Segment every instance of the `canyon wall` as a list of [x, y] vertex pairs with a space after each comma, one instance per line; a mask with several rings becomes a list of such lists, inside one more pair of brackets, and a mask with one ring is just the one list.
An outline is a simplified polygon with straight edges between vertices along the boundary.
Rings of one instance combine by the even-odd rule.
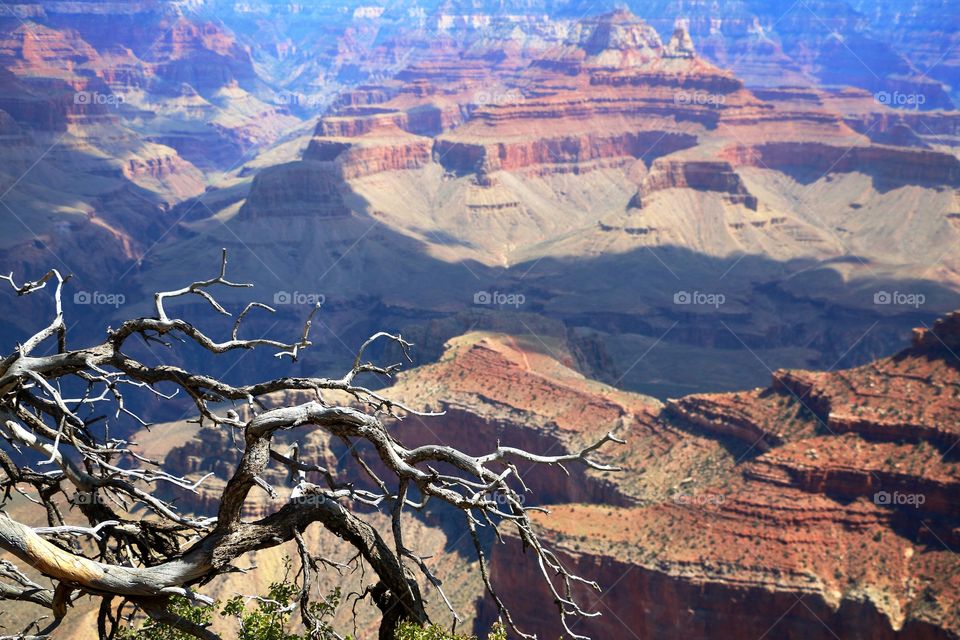
[[[947, 443], [905, 425], [896, 439], [881, 429], [835, 430], [835, 416], [854, 414], [866, 425], [893, 413], [911, 413], [910, 423], [955, 434], [960, 398], [960, 376], [949, 347], [960, 335], [955, 313], [918, 333], [914, 345], [896, 355], [854, 369], [829, 372], [777, 372], [771, 387], [732, 394], [701, 394], [662, 403], [585, 379], [546, 351], [534, 338], [485, 333], [454, 337], [438, 361], [403, 374], [387, 394], [423, 410], [446, 410], [441, 417], [402, 420], [390, 429], [407, 446], [448, 442], [470, 453], [484, 453], [496, 442], [552, 454], [572, 452], [609, 430], [627, 441], [621, 447], [604, 447], [600, 459], [623, 466], [623, 472], [543, 469], [524, 474], [530, 503], [549, 507], [534, 516], [539, 529], [567, 567], [600, 584], [603, 592], [576, 588], [582, 603], [603, 615], [573, 622], [573, 631], [594, 637], [751, 638], [767, 633], [786, 638], [954, 638], [960, 626], [955, 605], [958, 588], [952, 546], [960, 543], [960, 513], [953, 499], [960, 485], [957, 460]], [[494, 586], [521, 628], [550, 638], [564, 633], [549, 594], [508, 524], [500, 525], [506, 542], [488, 544]], [[183, 504], [207, 513], [216, 507], [213, 499], [238, 457], [229, 433], [207, 428], [166, 456], [172, 471], [189, 475], [213, 472], [216, 478], [198, 496], [182, 495]], [[300, 455], [350, 477], [363, 478], [345, 449], [318, 431], [296, 435]], [[477, 592], [459, 594], [459, 606], [477, 606], [476, 632], [484, 631], [498, 615], [493, 603]], [[422, 517], [455, 537], [458, 525], [436, 510]], [[264, 516], [276, 507], [268, 501], [250, 501], [249, 517]], [[286, 475], [277, 467], [266, 480], [283, 487]], [[294, 394], [276, 402], [298, 402]]]

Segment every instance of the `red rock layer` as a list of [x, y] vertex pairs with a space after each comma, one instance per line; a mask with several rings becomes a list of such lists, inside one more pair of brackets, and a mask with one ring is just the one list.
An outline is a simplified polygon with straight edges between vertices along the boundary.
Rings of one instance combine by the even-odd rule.
[[830, 172], [843, 173], [855, 171], [874, 174], [883, 179], [904, 183], [917, 182], [937, 184], [955, 184], [960, 178], [960, 161], [954, 155], [935, 151], [909, 149], [885, 146], [851, 147], [811, 142], [777, 142], [749, 147], [737, 145], [724, 150], [722, 156], [737, 166], [747, 166], [785, 170], [796, 169], [818, 176]]
[[736, 204], [742, 204], [753, 211], [757, 209], [758, 199], [749, 193], [738, 175], [728, 162], [692, 161], [659, 158], [654, 161], [650, 171], [630, 204], [641, 209], [644, 199], [657, 191], [675, 188], [685, 188], [723, 193], [727, 201]]
[[[928, 149], [921, 121], [892, 109], [884, 109], [864, 90], [766, 89], [752, 94], [739, 79], [698, 57], [688, 34], [681, 28], [665, 45], [654, 30], [626, 11], [570, 23], [567, 34], [530, 47], [510, 46], [503, 41], [477, 42], [467, 47], [446, 37], [418, 45], [425, 49], [417, 61], [390, 80], [348, 91], [335, 102], [332, 112], [320, 120], [304, 159], [325, 159], [333, 146], [351, 145], [337, 160], [344, 181], [378, 172], [420, 168], [432, 162], [457, 175], [474, 175], [477, 187], [493, 186], [498, 170], [533, 176], [586, 173], [601, 168], [628, 169], [638, 158], [652, 168], [630, 205], [641, 208], [652, 193], [665, 189], [690, 189], [722, 193], [727, 202], [757, 211], [761, 203], [746, 188], [735, 171], [740, 167], [770, 168], [802, 180], [817, 179], [827, 172], [865, 172], [885, 182], [884, 187], [907, 184], [954, 185], [960, 178], [960, 162], [950, 154]], [[945, 132], [956, 128], [956, 119], [938, 115], [937, 127]]]
[[[584, 21], [562, 48], [540, 52], [533, 63], [516, 52], [458, 51], [454, 43], [438, 43], [429, 57], [398, 74], [397, 78], [383, 87], [369, 87], [351, 92], [337, 103], [334, 114], [320, 120], [315, 133], [318, 139], [361, 138], [372, 146], [390, 147], [397, 131], [435, 138], [434, 155], [447, 170], [485, 174], [500, 170], [515, 171], [544, 165], [565, 172], [564, 165], [615, 166], [608, 161], [662, 155], [697, 144], [695, 136], [683, 130], [715, 126], [720, 113], [711, 105], [678, 103], [678, 92], [722, 93], [732, 109], [757, 104], [733, 77], [696, 58], [680, 44], [664, 47], [654, 31], [632, 16], [623, 12]], [[678, 118], [694, 124], [675, 128]]]
[[337, 165], [339, 175], [345, 180], [383, 172], [419, 168], [432, 161], [432, 145], [430, 139], [413, 136], [400, 135], [387, 141], [373, 143], [369, 141], [346, 138], [313, 139], [304, 155], [305, 160], [332, 161]]
[[[840, 590], [857, 589], [846, 580], [863, 585], [905, 574], [922, 586], [924, 608], [949, 612], [951, 601], [943, 592], [955, 593], [958, 586], [948, 551], [932, 552], [916, 549], [926, 557], [913, 561], [912, 546], [898, 539], [885, 515], [860, 504], [843, 507], [830, 500], [815, 501], [795, 491], [784, 490], [715, 508], [700, 503], [629, 510], [589, 506], [565, 506], [552, 509], [550, 518], [537, 518], [552, 527], [559, 518], [578, 525], [552, 529], [554, 541], [564, 549], [562, 561], [578, 574], [598, 578], [604, 594], [576, 589], [581, 601], [602, 616], [574, 623], [573, 631], [595, 638], [699, 638], [750, 639], [769, 637], [797, 640], [811, 638], [947, 639], [956, 636], [939, 625], [955, 625], [955, 613], [948, 613], [945, 620], [928, 620], [918, 609], [918, 617], [895, 621], [870, 598], [876, 594], [869, 585], [855, 596], [838, 599]], [[552, 620], [551, 595], [521, 569], [529, 559], [515, 539], [509, 538], [507, 544], [495, 547], [491, 569], [502, 597], [512, 604], [512, 617], [541, 637], [562, 637], [563, 629]], [[656, 530], [656, 537], [644, 539], [642, 549], [632, 532]], [[485, 603], [481, 615], [494, 617]], [[859, 575], [851, 576], [851, 564]]]
[[[955, 498], [960, 487], [960, 467], [944, 434], [954, 433], [960, 408], [960, 366], [950, 346], [960, 337], [960, 315], [952, 314], [917, 335], [914, 346], [897, 355], [853, 370], [830, 373], [776, 372], [771, 388], [732, 394], [704, 394], [671, 401], [667, 406], [584, 379], [531, 340], [494, 334], [470, 334], [451, 340], [439, 361], [402, 375], [389, 395], [423, 409], [446, 409], [442, 418], [404, 420], [390, 428], [406, 446], [445, 441], [473, 453], [487, 452], [498, 442], [542, 452], [570, 452], [610, 430], [627, 439], [626, 446], [605, 450], [604, 458], [625, 468], [621, 474], [601, 474], [571, 467], [571, 475], [540, 469], [524, 475], [534, 500], [553, 503], [549, 514], [537, 514], [539, 526], [567, 564], [606, 589], [602, 595], [583, 590], [579, 596], [604, 616], [578, 622], [575, 631], [598, 638], [643, 637], [756, 638], [765, 634], [785, 638], [863, 637], [892, 639], [957, 637], [960, 625], [955, 603], [960, 592], [960, 577], [951, 547], [960, 544], [960, 515]], [[547, 593], [533, 576], [533, 569], [506, 527], [507, 545], [493, 545], [491, 563], [494, 583], [520, 625], [547, 638], [563, 634]], [[227, 433], [204, 429], [197, 439], [174, 450], [166, 459], [176, 473], [214, 472], [218, 478], [198, 497], [185, 497], [185, 504], [212, 511], [218, 486], [233, 470], [238, 454]], [[319, 433], [302, 433], [300, 453], [345, 475], [359, 475], [343, 449]], [[910, 414], [896, 438], [883, 420], [897, 412]], [[856, 415], [863, 426], [842, 433], [835, 428], [844, 415]], [[481, 624], [497, 616], [489, 602], [479, 603]], [[276, 506], [266, 501], [250, 505], [250, 514], [264, 515]], [[281, 487], [287, 481], [278, 467], [267, 480]]]
[[[960, 631], [960, 617], [955, 607], [960, 581], [952, 549], [960, 542], [960, 512], [955, 499], [960, 486], [955, 417], [960, 414], [960, 363], [951, 345], [960, 337], [960, 315], [952, 314], [915, 336], [914, 346], [897, 355], [851, 370], [831, 373], [777, 372], [769, 389], [733, 394], [707, 394], [671, 401], [660, 416], [643, 422], [642, 430], [628, 437], [627, 473], [620, 486], [642, 505], [624, 508], [570, 504], [537, 519], [572, 567], [598, 581], [607, 591], [601, 596], [583, 591], [580, 595], [604, 615], [578, 623], [574, 630], [592, 637], [707, 638], [801, 637], [952, 638]], [[549, 596], [520, 571], [519, 546], [512, 541], [494, 548], [491, 571], [504, 599], [515, 602], [513, 616], [547, 638], [564, 633], [558, 622], [543, 612]], [[643, 460], [638, 453], [658, 431], [667, 447]], [[681, 481], [665, 487], [660, 476], [668, 464], [686, 470]], [[633, 475], [658, 477], [656, 485], [635, 481]], [[689, 438], [699, 443], [694, 447], [682, 446]]]

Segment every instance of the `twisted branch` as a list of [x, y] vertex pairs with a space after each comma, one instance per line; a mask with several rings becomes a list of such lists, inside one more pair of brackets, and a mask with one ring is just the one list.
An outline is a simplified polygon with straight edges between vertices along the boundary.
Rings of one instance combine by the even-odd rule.
[[[102, 631], [121, 622], [109, 603], [116, 597], [133, 603], [151, 617], [204, 640], [216, 638], [212, 632], [171, 614], [167, 605], [174, 595], [205, 605], [213, 601], [197, 590], [217, 575], [237, 570], [232, 563], [247, 553], [295, 541], [300, 559], [298, 606], [307, 629], [320, 629], [310, 612], [310, 589], [321, 564], [309, 554], [302, 533], [316, 522], [355, 548], [359, 563], [371, 566], [378, 581], [364, 590], [381, 610], [380, 639], [392, 639], [401, 621], [428, 622], [417, 573], [438, 591], [456, 623], [461, 620], [427, 562], [404, 544], [402, 516], [404, 508], [420, 509], [432, 498], [462, 510], [475, 545], [485, 585], [506, 620], [522, 638], [533, 638], [517, 629], [491, 582], [477, 527], [513, 526], [533, 554], [571, 637], [567, 618], [594, 615], [578, 606], [571, 591], [576, 583], [598, 586], [571, 573], [538, 538], [523, 497], [528, 490], [517, 473], [516, 461], [557, 466], [576, 462], [601, 471], [617, 470], [593, 457], [601, 446], [620, 441], [612, 432], [578, 452], [549, 457], [502, 445], [483, 456], [471, 456], [453, 447], [435, 444], [406, 448], [380, 419], [439, 415], [416, 411], [355, 382], [360, 375], [392, 376], [402, 364], [383, 366], [364, 360], [365, 351], [379, 339], [395, 343], [408, 361], [411, 344], [400, 336], [379, 332], [360, 345], [349, 371], [340, 378], [284, 377], [238, 386], [172, 365], [148, 365], [123, 352], [127, 340], [135, 336], [172, 348], [172, 340], [193, 343], [215, 355], [242, 349], [270, 348], [293, 361], [310, 345], [309, 331], [318, 306], [311, 311], [296, 342], [239, 338], [242, 321], [256, 307], [272, 313], [272, 307], [253, 301], [237, 315], [228, 340], [217, 341], [186, 320], [170, 315], [165, 303], [180, 296], [199, 295], [220, 315], [232, 315], [213, 295], [217, 287], [249, 288], [226, 277], [227, 257], [224, 250], [217, 276], [154, 295], [156, 317], [127, 320], [98, 344], [68, 351], [60, 296], [67, 279], [53, 269], [39, 280], [17, 286], [12, 275], [3, 277], [19, 295], [29, 295], [55, 284], [56, 318], [0, 361], [0, 445], [0, 487], [26, 496], [43, 508], [49, 527], [29, 527], [0, 512], [0, 546], [53, 581], [53, 589], [32, 582], [10, 562], [0, 563], [0, 598], [28, 601], [51, 609], [56, 627], [74, 595], [87, 594], [103, 598], [99, 623]], [[112, 419], [131, 418], [137, 425], [148, 424], [126, 407], [122, 389], [145, 389], [163, 399], [173, 398], [154, 387], [169, 383], [192, 399], [200, 423], [242, 433], [245, 446], [236, 471], [225, 484], [215, 519], [185, 514], [150, 490], [160, 481], [196, 494], [207, 477], [179, 477], [134, 452], [131, 443], [91, 427], [110, 416], [89, 417], [95, 406], [113, 406]], [[361, 468], [372, 478], [376, 489], [366, 490], [338, 478], [335, 471], [303, 459], [296, 443], [285, 454], [274, 450], [275, 435], [297, 429], [319, 430], [346, 443]], [[291, 491], [288, 502], [259, 521], [245, 522], [241, 517], [254, 486], [278, 494], [265, 479], [272, 464], [286, 470]], [[392, 543], [350, 506], [390, 510]], [[268, 409], [270, 393], [300, 390], [313, 391], [316, 400]], [[55, 498], [67, 497], [87, 521], [85, 525], [65, 522]], [[323, 391], [342, 391], [354, 399], [352, 407], [326, 404]], [[242, 402], [249, 408], [248, 418], [211, 406], [224, 401]], [[18, 462], [30, 451], [42, 457], [43, 473]], [[35, 357], [38, 346], [56, 337], [56, 353]], [[131, 517], [136, 506], [145, 507], [154, 518]], [[355, 445], [361, 442], [373, 447], [374, 462]], [[81, 388], [75, 397], [64, 397], [62, 388]], [[81, 535], [93, 539], [94, 547], [77, 545]], [[384, 481], [372, 468], [388, 472]], [[419, 503], [408, 498], [415, 490]]]

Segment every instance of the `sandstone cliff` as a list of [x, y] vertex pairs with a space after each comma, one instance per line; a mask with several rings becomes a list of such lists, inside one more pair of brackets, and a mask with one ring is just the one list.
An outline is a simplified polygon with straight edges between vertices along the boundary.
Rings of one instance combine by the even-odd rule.
[[[959, 336], [955, 314], [918, 333], [913, 346], [895, 355], [855, 369], [828, 373], [777, 372], [772, 387], [748, 393], [690, 397], [672, 401], [648, 428], [675, 443], [704, 438], [713, 444], [693, 454], [674, 443], [671, 452], [628, 464], [627, 476], [656, 474], [666, 460], [687, 465], [689, 475], [660, 496], [626, 480], [642, 506], [615, 508], [591, 504], [561, 506], [539, 520], [549, 536], [563, 548], [570, 563], [582, 571], [602, 575], [607, 594], [592, 599], [603, 617], [578, 624], [578, 630], [596, 637], [618, 637], [631, 633], [644, 637], [745, 638], [771, 631], [778, 637], [956, 638], [960, 622], [954, 605], [958, 584], [951, 549], [957, 542], [958, 511], [954, 500], [960, 479], [954, 448], [960, 393], [956, 356], [949, 345]], [[530, 625], [542, 625], [542, 590], [532, 591], [515, 569], [523, 559], [517, 544], [510, 542], [494, 550], [493, 563], [503, 589], [516, 597]], [[629, 438], [631, 451], [642, 450], [650, 436], [642, 432]], [[562, 630], [549, 622], [536, 628], [551, 637]]]
[[[895, 355], [855, 369], [832, 372], [776, 372], [772, 387], [739, 393], [690, 396], [664, 404], [588, 380], [567, 367], [573, 358], [562, 342], [542, 343], [532, 336], [473, 333], [451, 340], [439, 361], [404, 374], [388, 393], [424, 409], [446, 409], [444, 417], [397, 422], [394, 433], [407, 445], [444, 441], [478, 454], [496, 442], [554, 453], [572, 450], [610, 429], [628, 442], [605, 453], [625, 470], [617, 474], [539, 469], [525, 474], [532, 503], [551, 506], [537, 521], [567, 563], [603, 586], [604, 594], [580, 593], [603, 616], [578, 623], [576, 629], [593, 637], [656, 637], [753, 638], [770, 630], [784, 638], [953, 638], [960, 626], [954, 605], [959, 587], [952, 547], [960, 543], [960, 515], [954, 499], [960, 486], [955, 417], [960, 409], [960, 379], [952, 346], [960, 336], [956, 313], [919, 332], [913, 346]], [[504, 524], [507, 542], [491, 546], [493, 579], [520, 624], [544, 637], [562, 633], [545, 591], [531, 580], [526, 558]], [[238, 459], [235, 442], [224, 432], [202, 429], [197, 438], [173, 449], [166, 457], [175, 472], [197, 475], [212, 471], [216, 476], [198, 496], [182, 496], [183, 504], [205, 512], [216, 508], [211, 498]], [[358, 474], [342, 446], [315, 432], [298, 435], [302, 454], [345, 474]], [[494, 620], [496, 612], [475, 584], [458, 592], [458, 606], [476, 608], [478, 631]], [[436, 513], [425, 518], [455, 540], [458, 526]], [[273, 508], [269, 502], [250, 504], [251, 518]], [[286, 480], [278, 468], [268, 479], [281, 487]]]

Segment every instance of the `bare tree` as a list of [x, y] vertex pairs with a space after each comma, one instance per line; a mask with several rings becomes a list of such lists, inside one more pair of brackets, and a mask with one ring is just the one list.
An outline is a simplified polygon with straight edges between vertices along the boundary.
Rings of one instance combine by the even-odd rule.
[[[590, 457], [602, 444], [617, 440], [611, 433], [579, 453], [547, 457], [504, 446], [478, 457], [439, 444], [407, 448], [390, 433], [385, 422], [417, 412], [356, 381], [363, 373], [390, 377], [401, 365], [379, 366], [363, 359], [365, 351], [376, 341], [394, 342], [406, 356], [411, 345], [398, 336], [379, 332], [361, 345], [349, 371], [341, 378], [285, 377], [238, 386], [173, 365], [149, 366], [124, 352], [128, 340], [135, 336], [170, 348], [172, 339], [194, 343], [214, 354], [265, 347], [294, 362], [307, 346], [315, 307], [296, 342], [239, 338], [241, 322], [254, 309], [273, 312], [267, 305], [250, 302], [236, 318], [229, 340], [218, 342], [187, 321], [170, 315], [165, 305], [170, 299], [191, 295], [202, 297], [218, 314], [230, 315], [210, 291], [216, 287], [250, 287], [227, 279], [225, 250], [218, 276], [155, 295], [155, 317], [127, 320], [98, 344], [69, 350], [61, 300], [65, 279], [54, 269], [38, 280], [16, 285], [13, 275], [2, 277], [21, 296], [52, 286], [56, 310], [54, 320], [0, 361], [0, 483], [8, 500], [15, 492], [31, 500], [49, 526], [29, 527], [0, 511], [0, 546], [50, 580], [51, 588], [36, 583], [10, 561], [0, 564], [0, 598], [25, 601], [51, 609], [51, 623], [34, 636], [45, 637], [61, 622], [68, 605], [83, 594], [101, 598], [98, 634], [109, 638], [120, 621], [117, 611], [130, 604], [154, 618], [202, 639], [217, 638], [212, 631], [169, 613], [170, 598], [180, 595], [195, 603], [213, 604], [199, 589], [214, 577], [237, 569], [232, 563], [246, 553], [295, 541], [301, 565], [298, 575], [300, 615], [315, 638], [321, 627], [310, 611], [311, 586], [322, 561], [311, 554], [301, 533], [315, 522], [344, 540], [375, 573], [377, 582], [361, 597], [371, 597], [383, 615], [378, 637], [391, 640], [400, 621], [428, 622], [416, 574], [443, 591], [425, 561], [405, 546], [400, 518], [404, 509], [421, 509], [428, 500], [439, 500], [460, 510], [471, 533], [486, 587], [508, 624], [519, 632], [491, 583], [477, 528], [512, 526], [532, 554], [572, 638], [567, 617], [599, 615], [582, 610], [572, 595], [575, 583], [598, 586], [571, 573], [539, 539], [529, 517], [516, 462], [562, 466], [571, 461], [601, 470], [616, 470]], [[196, 492], [202, 480], [165, 473], [162, 463], [144, 459], [127, 440], [113, 437], [91, 414], [107, 406], [114, 417], [141, 420], [125, 403], [123, 393], [136, 388], [170, 399], [162, 390], [171, 386], [186, 393], [195, 405], [201, 425], [237, 431], [245, 445], [238, 467], [223, 489], [216, 517], [199, 518], [179, 510], [155, 490], [159, 482]], [[294, 429], [320, 429], [345, 442], [354, 452], [359, 442], [380, 461], [357, 459], [378, 490], [362, 489], [338, 478], [338, 472], [275, 450], [274, 435]], [[276, 495], [276, 489], [263, 478], [271, 464], [287, 472], [292, 487], [289, 500], [264, 518], [245, 522], [242, 508], [255, 487]], [[293, 390], [310, 393], [312, 401], [270, 408], [269, 394]], [[361, 515], [379, 509], [392, 517], [392, 531], [385, 537]], [[69, 524], [63, 511], [64, 498], [76, 505], [87, 523]], [[347, 406], [326, 402], [324, 391], [349, 393]], [[246, 420], [236, 411], [217, 409], [230, 402], [243, 407]], [[382, 480], [367, 461], [391, 474]], [[27, 449], [39, 463], [28, 465]], [[443, 594], [454, 620], [460, 619]], [[45, 344], [50, 355], [35, 355]]]

